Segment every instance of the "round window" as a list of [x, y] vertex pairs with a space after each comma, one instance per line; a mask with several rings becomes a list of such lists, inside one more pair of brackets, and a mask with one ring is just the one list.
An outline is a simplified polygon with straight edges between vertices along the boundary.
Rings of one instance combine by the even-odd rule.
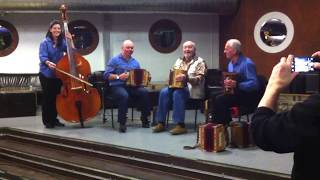
[[289, 17], [284, 14], [280, 12], [271, 12], [262, 16], [258, 21], [255, 26], [254, 33], [254, 37], [255, 41], [259, 48], [260, 48], [264, 51], [270, 53], [275, 53], [280, 52], [287, 48], [290, 44], [293, 38], [294, 33], [294, 29], [293, 24]]
[[0, 20], [0, 57], [3, 57], [8, 55], [12, 53], [16, 48], [18, 44], [19, 39], [17, 31], [13, 25], [6, 21]]
[[181, 42], [181, 30], [178, 25], [174, 22], [165, 18], [154, 23], [151, 27], [149, 33], [149, 39], [150, 43], [155, 50], [162, 53], [170, 53], [176, 50], [179, 46]]
[[99, 37], [97, 29], [92, 24], [87, 21], [83, 20], [75, 20], [68, 23], [70, 33], [74, 35], [73, 41], [76, 49], [78, 49], [79, 53], [83, 55], [87, 55], [89, 54], [95, 50], [97, 46], [99, 41]]

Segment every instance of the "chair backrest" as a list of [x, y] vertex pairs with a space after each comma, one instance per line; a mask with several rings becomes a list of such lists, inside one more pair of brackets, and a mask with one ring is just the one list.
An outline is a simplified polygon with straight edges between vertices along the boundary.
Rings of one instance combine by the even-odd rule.
[[265, 91], [266, 87], [268, 83], [268, 81], [266, 77], [262, 75], [257, 75], [259, 86], [259, 96], [260, 96], [259, 98], [261, 99]]
[[110, 92], [109, 80], [108, 82], [108, 80], [104, 78], [104, 71], [96, 71], [92, 73], [89, 78], [89, 82], [92, 83], [95, 88], [99, 91], [101, 98], [101, 99], [103, 103], [103, 108], [114, 108], [115, 106], [113, 102], [113, 98]]
[[105, 71], [96, 71], [92, 73], [89, 77], [89, 82], [90, 82], [94, 85], [96, 85], [98, 83], [106, 82], [105, 81], [103, 76], [104, 72]]
[[257, 75], [258, 82], [259, 84], [259, 88], [257, 97], [255, 98], [258, 98], [254, 100], [254, 104], [253, 104], [249, 106], [241, 106], [239, 107], [239, 111], [240, 115], [243, 115], [253, 113], [258, 105], [262, 97], [263, 96], [268, 82], [265, 76], [261, 75]]
[[205, 79], [206, 85], [209, 86], [222, 86], [222, 71], [218, 69], [208, 69], [207, 72]]
[[[210, 98], [212, 93], [215, 93], [213, 92], [217, 90], [216, 89], [212, 89], [212, 87], [222, 87], [222, 71], [218, 69], [208, 69], [205, 78], [205, 95], [206, 99]], [[218, 90], [219, 92], [221, 91], [219, 90]]]
[[265, 76], [261, 75], [257, 75], [258, 82], [259, 84], [259, 88], [257, 98], [255, 101], [254, 108], [255, 109], [258, 105], [262, 97], [263, 96], [268, 82]]
[[89, 77], [89, 82], [92, 83], [95, 88], [97, 88], [101, 96], [102, 93], [102, 90], [107, 88], [106, 87], [108, 86], [108, 82], [105, 80], [103, 74], [104, 76], [104, 71], [96, 71], [92, 73]]

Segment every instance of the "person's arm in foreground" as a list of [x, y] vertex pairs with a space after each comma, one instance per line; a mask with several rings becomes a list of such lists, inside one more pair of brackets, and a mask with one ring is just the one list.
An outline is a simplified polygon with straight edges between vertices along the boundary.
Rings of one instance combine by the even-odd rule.
[[270, 150], [278, 152], [292, 152], [296, 146], [299, 140], [299, 138], [295, 132], [296, 126], [290, 116], [290, 113], [275, 113], [276, 109], [277, 101], [280, 93], [282, 89], [289, 85], [290, 82], [294, 79], [297, 73], [291, 73], [291, 65], [293, 58], [292, 54], [287, 57], [289, 58], [282, 57], [279, 63], [274, 67], [264, 94], [252, 119], [252, 124], [251, 128], [253, 137], [256, 144], [261, 148], [265, 150]]

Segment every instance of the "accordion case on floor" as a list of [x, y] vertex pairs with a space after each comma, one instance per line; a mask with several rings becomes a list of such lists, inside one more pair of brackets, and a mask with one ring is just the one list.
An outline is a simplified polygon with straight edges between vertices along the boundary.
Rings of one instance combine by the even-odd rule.
[[208, 123], [208, 124], [199, 125], [198, 139], [199, 147], [204, 150], [210, 152], [217, 152], [222, 151], [224, 150], [226, 146], [225, 135], [225, 129], [223, 125], [221, 124]]
[[231, 146], [241, 148], [243, 148], [251, 146], [254, 144], [252, 138], [250, 134], [250, 123], [243, 121], [234, 121], [230, 123], [231, 133]]

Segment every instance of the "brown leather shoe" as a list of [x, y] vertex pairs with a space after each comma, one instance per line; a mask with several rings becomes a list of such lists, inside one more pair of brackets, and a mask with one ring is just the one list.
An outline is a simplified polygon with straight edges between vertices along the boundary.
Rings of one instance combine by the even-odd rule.
[[171, 130], [170, 131], [171, 134], [173, 135], [177, 135], [187, 133], [187, 129], [186, 128], [181, 126], [182, 125], [176, 125], [176, 127]]
[[165, 127], [162, 123], [158, 123], [157, 125], [153, 127], [153, 132], [156, 133], [165, 131]]

